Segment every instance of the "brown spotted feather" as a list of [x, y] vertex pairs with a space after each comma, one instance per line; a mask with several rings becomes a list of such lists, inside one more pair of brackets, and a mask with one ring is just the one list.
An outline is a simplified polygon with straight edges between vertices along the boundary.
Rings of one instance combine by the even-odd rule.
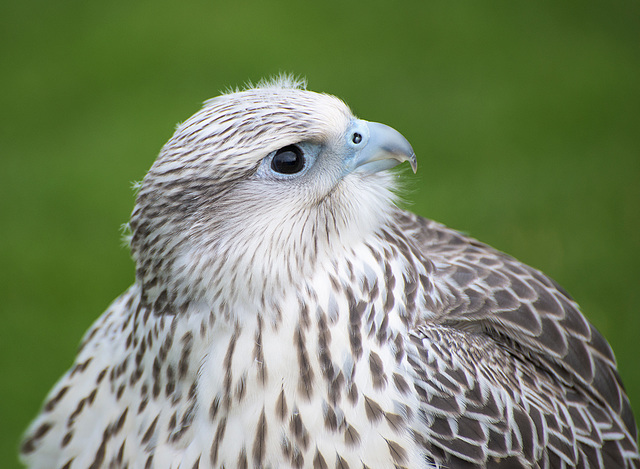
[[441, 225], [406, 212], [397, 212], [397, 235], [412, 239], [416, 246], [435, 266], [435, 275], [450, 293], [443, 309], [413, 330], [407, 353], [415, 385], [422, 400], [421, 410], [427, 423], [423, 442], [441, 457], [433, 459], [450, 467], [471, 462], [482, 466], [497, 458], [511, 458], [512, 463], [526, 468], [533, 460], [542, 467], [608, 467], [607, 458], [618, 460], [618, 467], [633, 467], [637, 463], [637, 431], [628, 400], [620, 383], [612, 351], [604, 339], [581, 315], [575, 302], [548, 277], [502, 253]]

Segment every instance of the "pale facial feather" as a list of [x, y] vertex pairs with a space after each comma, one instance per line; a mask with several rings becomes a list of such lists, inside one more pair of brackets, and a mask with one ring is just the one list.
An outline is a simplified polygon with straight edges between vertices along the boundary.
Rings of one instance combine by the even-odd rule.
[[[203, 300], [212, 305], [218, 303], [255, 305], [265, 297], [281, 295], [286, 288], [295, 288], [296, 278], [309, 277], [319, 262], [336, 256], [372, 235], [385, 220], [394, 199], [395, 177], [385, 172], [370, 174], [356, 172], [345, 174], [340, 153], [349, 128], [356, 119], [345, 104], [335, 97], [299, 89], [264, 88], [220, 96], [206, 102], [204, 108], [180, 126], [165, 147], [142, 183], [131, 221], [132, 235], [131, 249], [138, 266], [137, 276], [150, 303], [164, 290], [176, 305], [186, 301]], [[259, 170], [262, 161], [271, 153], [289, 144], [305, 143], [316, 152], [315, 162], [303, 176], [280, 180], [262, 177]]]

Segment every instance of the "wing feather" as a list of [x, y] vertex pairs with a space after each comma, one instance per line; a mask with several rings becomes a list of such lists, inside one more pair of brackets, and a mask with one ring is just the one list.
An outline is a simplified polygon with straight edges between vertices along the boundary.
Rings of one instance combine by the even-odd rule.
[[[637, 430], [628, 399], [621, 384], [612, 350], [604, 338], [583, 316], [574, 300], [549, 277], [507, 255], [442, 225], [406, 212], [398, 211], [396, 227], [433, 266], [433, 280], [447, 294], [442, 309], [429, 312], [413, 332], [411, 346], [406, 351], [416, 389], [421, 397], [426, 445], [434, 446], [434, 454], [444, 454], [442, 462], [456, 468], [456, 461], [477, 463], [500, 458], [525, 466], [528, 454], [543, 467], [567, 466], [604, 467], [608, 459], [624, 461], [621, 467], [637, 464]], [[595, 457], [592, 448], [607, 452], [608, 456]]]

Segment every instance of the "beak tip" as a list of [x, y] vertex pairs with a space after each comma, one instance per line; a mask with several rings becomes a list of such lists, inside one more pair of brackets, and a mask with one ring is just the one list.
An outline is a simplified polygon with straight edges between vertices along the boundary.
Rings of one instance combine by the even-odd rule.
[[417, 159], [415, 153], [412, 153], [408, 160], [411, 166], [411, 168], [414, 174], [418, 173], [417, 172]]

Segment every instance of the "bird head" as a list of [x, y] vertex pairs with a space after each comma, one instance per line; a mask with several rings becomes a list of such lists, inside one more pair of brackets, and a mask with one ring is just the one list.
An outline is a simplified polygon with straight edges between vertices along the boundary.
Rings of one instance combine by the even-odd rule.
[[385, 222], [393, 203], [397, 176], [387, 170], [407, 160], [416, 170], [416, 157], [410, 144], [400, 133], [385, 125], [357, 119], [342, 101], [333, 96], [311, 92], [288, 80], [280, 80], [247, 90], [225, 94], [207, 101], [202, 109], [181, 125], [163, 149], [141, 184], [131, 221], [131, 250], [137, 265], [137, 279], [149, 301], [162, 296], [173, 305], [199, 299], [229, 303], [243, 300], [237, 296], [264, 297], [266, 290], [283, 289], [295, 282], [295, 276], [309, 276], [321, 260], [363, 241]]

